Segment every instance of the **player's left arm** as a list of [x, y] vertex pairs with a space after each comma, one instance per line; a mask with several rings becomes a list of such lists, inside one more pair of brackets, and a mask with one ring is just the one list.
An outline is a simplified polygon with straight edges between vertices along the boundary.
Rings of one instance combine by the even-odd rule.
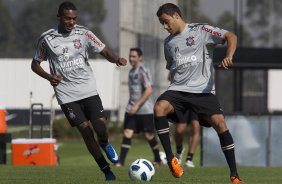
[[89, 31], [86, 31], [84, 34], [86, 38], [87, 43], [87, 47], [90, 47], [92, 51], [96, 53], [100, 53], [103, 57], [109, 61], [109, 62], [114, 63], [118, 66], [125, 66], [127, 62], [126, 59], [118, 57], [114, 52], [110, 49], [95, 36], [93, 32]]
[[147, 86], [141, 96], [135, 103], [133, 107], [131, 108], [130, 113], [131, 114], [132, 114], [136, 113], [142, 104], [152, 95], [153, 91], [152, 86]]
[[127, 64], [127, 60], [123, 58], [118, 57], [112, 50], [107, 47], [105, 47], [100, 53], [103, 57], [107, 59], [109, 62], [114, 63], [118, 66], [125, 66]]
[[224, 69], [228, 69], [228, 67], [232, 65], [233, 61], [232, 63], [233, 56], [235, 52], [237, 45], [237, 37], [234, 33], [230, 32], [226, 32], [224, 35], [224, 38], [227, 42], [227, 49], [225, 58], [223, 58], [223, 59], [219, 65], [219, 67], [223, 67]]

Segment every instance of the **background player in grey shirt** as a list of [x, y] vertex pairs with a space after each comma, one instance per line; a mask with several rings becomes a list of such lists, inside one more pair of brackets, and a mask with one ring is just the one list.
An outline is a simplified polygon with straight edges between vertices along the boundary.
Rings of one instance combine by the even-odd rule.
[[[91, 31], [86, 28], [76, 24], [77, 16], [77, 10], [74, 4], [66, 1], [62, 3], [59, 7], [57, 18], [59, 22], [58, 26], [43, 33], [39, 39], [34, 57], [31, 66], [33, 71], [50, 82], [54, 89], [58, 102], [71, 125], [77, 127], [81, 134], [85, 142], [88, 149], [105, 175], [107, 181], [116, 179], [103, 155], [99, 146], [106, 152], [107, 156], [112, 163], [117, 163], [118, 157], [114, 149], [108, 141], [108, 135], [106, 125], [106, 120], [102, 103], [98, 94], [95, 80], [93, 72], [88, 61], [88, 51], [99, 53], [111, 62], [117, 65], [126, 65], [126, 60], [118, 57], [99, 40]], [[43, 60], [49, 60], [50, 74], [44, 71], [40, 64]], [[98, 137], [98, 144], [94, 137], [94, 132], [92, 131], [91, 124]]]
[[158, 166], [162, 165], [159, 153], [158, 143], [155, 137], [154, 130], [153, 106], [153, 102], [151, 96], [153, 92], [152, 85], [152, 80], [151, 75], [149, 69], [144, 66], [142, 62], [142, 51], [138, 48], [130, 48], [129, 60], [132, 67], [129, 73], [128, 79], [129, 95], [130, 95], [125, 115], [123, 135], [123, 140], [121, 145], [120, 160], [116, 166], [123, 166], [125, 163], [125, 159], [128, 152], [131, 146], [131, 140], [134, 133], [144, 132], [146, 138], [153, 152], [154, 156], [154, 160], [153, 165]]
[[215, 94], [214, 85], [214, 80], [213, 76], [214, 70], [212, 62], [213, 50], [217, 44], [221, 44], [227, 41], [227, 47], [226, 56], [221, 62], [220, 66], [226, 69], [232, 64], [232, 59], [236, 49], [237, 37], [232, 33], [218, 28], [203, 24], [187, 24], [182, 18], [181, 12], [177, 6], [171, 3], [163, 4], [158, 10], [157, 15], [160, 22], [170, 34], [165, 40], [164, 47], [165, 56], [167, 61], [167, 68], [170, 72], [172, 78], [171, 83], [167, 91], [160, 96], [157, 101], [154, 108], [155, 122], [156, 129], [167, 156], [168, 164], [174, 177], [181, 177], [183, 171], [172, 151], [169, 136], [169, 127], [167, 119], [167, 115], [176, 112], [185, 112], [189, 109], [208, 120], [219, 135], [221, 146], [230, 170], [230, 178], [232, 183], [243, 183], [237, 172], [234, 148], [234, 142], [225, 122], [222, 110]]

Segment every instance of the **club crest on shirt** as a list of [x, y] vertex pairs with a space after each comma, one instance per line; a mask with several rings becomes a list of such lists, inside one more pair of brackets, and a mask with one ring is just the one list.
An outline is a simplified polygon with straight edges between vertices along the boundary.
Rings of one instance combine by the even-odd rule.
[[193, 36], [189, 36], [191, 37], [186, 38], [186, 45], [192, 47], [190, 46], [195, 45], [194, 37]]
[[138, 74], [135, 74], [134, 76], [134, 80], [137, 80], [138, 78]]
[[80, 39], [75, 39], [74, 41], [73, 39], [74, 46], [77, 50], [78, 49], [82, 48], [82, 43], [81, 45]]
[[74, 120], [76, 117], [76, 116], [73, 111], [72, 109], [68, 108], [68, 113], [70, 114], [68, 114], [70, 119]]

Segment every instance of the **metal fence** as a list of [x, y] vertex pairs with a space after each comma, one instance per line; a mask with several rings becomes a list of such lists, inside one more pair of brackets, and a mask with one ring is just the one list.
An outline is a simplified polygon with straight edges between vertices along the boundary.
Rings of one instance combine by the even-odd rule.
[[[276, 115], [267, 114], [269, 115], [226, 115], [226, 121], [235, 143], [235, 147], [236, 159], [238, 165], [245, 166], [282, 166], [282, 161], [281, 157], [282, 149], [282, 138], [281, 134], [282, 128], [282, 114]], [[221, 149], [218, 136], [213, 128], [203, 128], [202, 133], [202, 139], [201, 144], [202, 148], [201, 155], [201, 166], [215, 166], [226, 165], [225, 157]]]

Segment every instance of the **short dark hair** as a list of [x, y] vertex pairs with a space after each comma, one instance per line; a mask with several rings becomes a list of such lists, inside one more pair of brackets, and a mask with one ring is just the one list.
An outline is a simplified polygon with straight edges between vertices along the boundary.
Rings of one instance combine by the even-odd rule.
[[67, 1], [64, 1], [64, 2], [60, 4], [58, 11], [58, 16], [62, 16], [63, 15], [63, 11], [66, 10], [77, 10], [76, 6], [71, 2]]
[[163, 13], [164, 15], [164, 13], [168, 15], [173, 16], [174, 13], [178, 13], [181, 18], [182, 18], [182, 14], [178, 6], [172, 3], [166, 3], [159, 7], [158, 11], [157, 12], [156, 14], [159, 18]]
[[142, 50], [139, 48], [130, 48], [130, 51], [136, 51], [139, 57], [141, 57], [143, 54]]

